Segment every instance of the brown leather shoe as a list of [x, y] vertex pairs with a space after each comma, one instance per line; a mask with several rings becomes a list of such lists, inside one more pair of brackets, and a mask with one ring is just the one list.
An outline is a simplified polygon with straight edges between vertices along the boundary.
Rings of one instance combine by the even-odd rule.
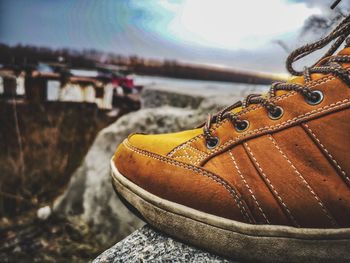
[[[330, 35], [321, 40], [294, 51], [287, 60], [288, 70], [298, 76], [289, 82], [273, 84], [267, 96], [249, 95], [245, 100], [225, 109], [209, 119], [201, 128], [172, 134], [152, 135], [133, 134], [118, 147], [112, 162], [112, 181], [117, 190], [130, 204], [136, 208], [151, 225], [179, 239], [225, 256], [257, 262], [350, 262], [350, 67], [350, 46], [333, 56], [335, 51], [350, 33], [350, 15]], [[336, 44], [317, 64], [301, 73], [294, 70], [291, 63], [335, 40]]]

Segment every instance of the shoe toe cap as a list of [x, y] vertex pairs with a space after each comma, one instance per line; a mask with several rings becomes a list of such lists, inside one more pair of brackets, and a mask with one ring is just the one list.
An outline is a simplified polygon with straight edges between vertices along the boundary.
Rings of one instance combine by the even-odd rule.
[[165, 156], [175, 148], [196, 136], [202, 133], [202, 129], [196, 129], [190, 130], [174, 133], [160, 134], [142, 134], [138, 133], [132, 134], [128, 137], [128, 143], [140, 149], [150, 152]]
[[161, 198], [205, 212], [219, 216], [236, 220], [243, 222], [250, 222], [250, 214], [245, 210], [245, 205], [236, 189], [219, 177], [214, 174], [199, 167], [187, 164], [153, 152], [142, 149], [149, 145], [144, 144], [135, 146], [135, 144], [142, 137], [148, 135], [133, 135], [124, 141], [118, 148], [114, 156], [114, 163], [120, 173], [129, 180], [149, 192]]

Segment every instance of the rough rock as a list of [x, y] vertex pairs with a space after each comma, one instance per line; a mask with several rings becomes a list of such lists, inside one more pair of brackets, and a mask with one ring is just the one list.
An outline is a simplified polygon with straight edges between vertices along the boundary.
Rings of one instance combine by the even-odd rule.
[[191, 246], [181, 243], [153, 229], [147, 225], [132, 234], [104, 252], [93, 261], [93, 263], [108, 263], [123, 262], [127, 263], [134, 262], [210, 262], [225, 263], [234, 262], [212, 254]]
[[111, 186], [109, 172], [110, 172], [109, 163], [117, 145], [121, 143], [132, 131], [152, 133], [159, 132], [168, 132], [183, 129], [194, 123], [191, 120], [196, 116], [193, 110], [186, 110], [179, 108], [173, 108], [165, 106], [157, 109], [145, 109], [125, 115], [113, 124], [101, 131], [90, 149], [81, 166], [73, 176], [66, 193], [57, 200], [54, 207], [56, 212], [68, 215], [78, 215], [96, 230], [98, 238], [104, 243], [109, 244], [111, 240], [115, 241], [119, 240], [143, 224], [131, 214], [124, 207], [116, 196]]

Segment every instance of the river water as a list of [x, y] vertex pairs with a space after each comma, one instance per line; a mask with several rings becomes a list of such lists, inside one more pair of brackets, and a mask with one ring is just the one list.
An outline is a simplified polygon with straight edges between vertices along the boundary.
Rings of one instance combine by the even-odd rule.
[[269, 87], [268, 85], [261, 85], [240, 83], [222, 82], [212, 81], [190, 80], [180, 79], [161, 77], [147, 76], [143, 76], [135, 75], [134, 80], [136, 85], [150, 86], [155, 87], [159, 89], [181, 92], [198, 94], [204, 96], [208, 96], [219, 95], [238, 97], [236, 96], [243, 97], [250, 93], [258, 94], [263, 93], [267, 91]]

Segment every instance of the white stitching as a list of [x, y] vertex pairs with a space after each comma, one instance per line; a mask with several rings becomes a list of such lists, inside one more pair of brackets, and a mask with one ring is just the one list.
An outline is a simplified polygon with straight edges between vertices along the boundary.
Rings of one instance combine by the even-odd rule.
[[[335, 79], [337, 79], [333, 76], [328, 76], [328, 77], [318, 80], [311, 84], [306, 84], [305, 86], [309, 88], [313, 88], [319, 85], [324, 84]], [[282, 95], [271, 99], [271, 102], [274, 102], [279, 101], [292, 96], [300, 94], [300, 93], [293, 91], [290, 92]], [[242, 110], [242, 111], [238, 113], [238, 116], [252, 111], [256, 109], [262, 108], [264, 106], [259, 105], [255, 105], [255, 107], [247, 108], [246, 110]]]
[[233, 188], [220, 178], [211, 173], [202, 170], [197, 168], [198, 167], [191, 167], [190, 165], [166, 158], [167, 157], [160, 156], [137, 148], [131, 145], [126, 141], [122, 142], [126, 148], [138, 154], [160, 161], [168, 163], [172, 165], [180, 167], [195, 172], [200, 175], [205, 176], [224, 187], [230, 194], [233, 198], [243, 216], [247, 220], [251, 223], [253, 222], [248, 214], [246, 209], [241, 199]]
[[318, 196], [307, 182], [305, 179], [297, 169], [292, 163], [290, 160], [281, 149], [278, 145], [275, 139], [270, 135], [268, 135], [268, 137], [271, 141], [273, 144], [290, 165], [294, 171], [306, 186], [316, 200], [320, 206], [322, 210], [326, 215], [331, 222], [333, 226], [337, 227], [338, 226], [335, 220], [330, 214]]
[[255, 157], [247, 143], [244, 143], [250, 155], [253, 159], [259, 170], [263, 176], [270, 186], [272, 190], [273, 191], [280, 202], [285, 209], [293, 223], [297, 226], [300, 227], [296, 220], [287, 206], [282, 199], [279, 194], [270, 181], [267, 176], [262, 169], [259, 163]]
[[[307, 88], [313, 88], [319, 85], [324, 84], [333, 80], [336, 79], [334, 76], [329, 76], [324, 78], [316, 80], [310, 83], [309, 83], [305, 85], [309, 87]], [[196, 136], [190, 140], [181, 145], [178, 146], [173, 149], [169, 154], [170, 155], [177, 151], [177, 149], [181, 147], [182, 148], [196, 140], [201, 138], [205, 135], [201, 134]], [[271, 100], [275, 101], [279, 101], [294, 95], [298, 94], [297, 92], [293, 91], [289, 92], [289, 93], [276, 97]], [[249, 108], [246, 109], [239, 112], [238, 115], [239, 116], [245, 113], [247, 113], [253, 111], [262, 107], [261, 105], [254, 105]], [[221, 123], [217, 123], [211, 131], [213, 132], [223, 124], [229, 120], [225, 119]], [[252, 132], [256, 131], [259, 132], [258, 128]], [[304, 117], [302, 115], [301, 116], [297, 116], [296, 118], [300, 117]], [[338, 103], [343, 101], [339, 101], [335, 103]], [[212, 152], [208, 154], [215, 153], [216, 152]], [[321, 109], [327, 107], [326, 105], [325, 107], [319, 109]], [[243, 134], [244, 136], [247, 134]], [[330, 106], [333, 104], [329, 105]]]
[[[208, 153], [207, 153], [195, 148], [189, 144], [189, 143], [191, 140], [179, 146], [174, 148], [174, 149], [166, 155], [169, 157], [176, 158], [178, 158], [173, 156], [181, 150], [187, 151], [186, 150], [186, 148], [192, 149], [191, 150], [199, 155], [199, 158], [192, 164], [198, 164], [204, 159], [208, 156]], [[178, 156], [179, 157], [183, 155]]]
[[193, 151], [198, 153], [201, 157], [206, 156], [208, 155], [206, 153], [199, 150], [191, 146], [188, 147]]
[[[228, 146], [232, 143], [234, 143], [242, 138], [259, 133], [260, 132], [268, 131], [272, 131], [277, 128], [281, 128], [294, 123], [305, 117], [307, 117], [321, 113], [326, 112], [330, 110], [336, 109], [345, 105], [350, 101], [350, 99], [343, 99], [345, 100], [335, 102], [335, 103], [330, 104], [318, 109], [314, 110], [295, 117], [276, 125], [267, 126], [244, 133], [241, 135], [235, 138], [228, 141], [222, 145], [208, 153], [206, 157], [211, 156], [216, 153]], [[184, 144], [179, 146], [178, 147], [185, 147], [195, 141], [199, 139], [204, 137], [204, 135], [202, 134], [195, 137], [188, 141]], [[228, 120], [226, 119], [220, 124], [222, 124]], [[172, 152], [177, 150], [177, 146]], [[214, 127], [213, 131], [216, 129]]]
[[[173, 154], [168, 154], [168, 157], [170, 157], [174, 159], [181, 159], [183, 158], [189, 160], [190, 163], [196, 165], [198, 165], [203, 159], [207, 157], [207, 154], [195, 148], [190, 145], [186, 146], [188, 147], [182, 147], [177, 149], [177, 151], [172, 153]], [[174, 156], [174, 154], [179, 152], [181, 149], [183, 152], [183, 153], [177, 156]], [[191, 150], [193, 154], [192, 155], [188, 153], [188, 149], [190, 152]]]
[[270, 222], [267, 217], [260, 205], [253, 192], [251, 188], [247, 182], [245, 178], [241, 172], [232, 153], [233, 152], [229, 151], [229, 154], [238, 173], [245, 185], [254, 201], [262, 215], [267, 223], [270, 224]]
[[[179, 150], [183, 150], [183, 154], [177, 156], [171, 155], [173, 156], [168, 155], [168, 157], [170, 157], [174, 159], [186, 160], [187, 159], [190, 164], [197, 165], [204, 159], [207, 157], [207, 154], [195, 148], [190, 145], [187, 146], [189, 147], [184, 147], [181, 149], [177, 149]], [[192, 151], [193, 154], [192, 155], [188, 153], [188, 150]], [[176, 151], [177, 154], [180, 151]], [[174, 153], [175, 155], [175, 152]]]
[[335, 159], [325, 147], [321, 142], [316, 135], [309, 126], [305, 123], [304, 122], [303, 126], [308, 129], [308, 130], [312, 136], [318, 143], [336, 166], [340, 171], [348, 182], [350, 183], [350, 179], [346, 174], [345, 172], [339, 164]]
[[[189, 146], [185, 147], [186, 145], [184, 144], [183, 144], [179, 146], [175, 148], [175, 149], [167, 154], [168, 157], [172, 157], [176, 152], [182, 149], [189, 148], [195, 152], [196, 152], [201, 156], [207, 156], [207, 153], [204, 152], [191, 146], [192, 145], [188, 145]], [[176, 148], [176, 151], [173, 151], [175, 150]]]
[[334, 109], [334, 108], [343, 106], [345, 104], [350, 101], [350, 99], [344, 99], [346, 100], [336, 102], [329, 105], [323, 107], [317, 110], [313, 110], [304, 114], [298, 116], [288, 120], [276, 125], [267, 126], [256, 129], [241, 135], [235, 138], [228, 141], [211, 152], [210, 154], [213, 154], [217, 152], [231, 144], [248, 135], [254, 134], [263, 131], [272, 131], [276, 128], [283, 127], [290, 124], [295, 122], [303, 118], [304, 117], [327, 111], [329, 108]]

